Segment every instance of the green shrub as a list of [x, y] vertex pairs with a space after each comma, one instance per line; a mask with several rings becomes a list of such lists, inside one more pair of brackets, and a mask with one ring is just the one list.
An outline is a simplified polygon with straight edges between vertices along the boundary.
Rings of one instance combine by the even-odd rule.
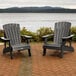
[[37, 34], [33, 32], [29, 31], [28, 31], [24, 26], [20, 32], [21, 32], [21, 35], [25, 35], [32, 36], [32, 41], [37, 41]]
[[74, 41], [76, 41], [76, 26], [71, 28], [71, 33], [75, 35], [74, 36], [72, 39]]
[[76, 25], [75, 27], [71, 27], [71, 32], [72, 34], [76, 34]]
[[29, 31], [27, 31], [27, 30], [24, 26], [21, 31], [21, 35], [28, 35], [32, 36], [32, 41], [36, 41], [37, 42], [42, 41], [42, 36], [45, 35], [53, 33], [54, 32], [50, 29], [52, 28], [45, 27], [41, 27], [43, 28], [38, 29], [36, 33]]
[[42, 36], [49, 34], [52, 34], [53, 32], [54, 31], [50, 28], [46, 27], [43, 27], [37, 30], [37, 32], [38, 40], [41, 41], [42, 41]]
[[0, 37], [4, 36], [4, 31], [2, 30], [0, 30]]
[[[42, 41], [42, 36], [49, 34], [52, 34], [53, 32], [53, 30], [51, 28], [47, 27], [43, 27], [39, 29], [38, 29], [36, 33], [29, 31], [24, 27], [23, 27], [20, 32], [22, 36], [23, 35], [27, 35], [32, 36], [32, 41], [36, 41], [37, 42]], [[71, 30], [71, 34], [74, 34], [73, 41], [76, 41], [76, 26], [74, 27], [72, 27]], [[4, 36], [4, 31], [2, 30], [0, 30], [0, 37]], [[49, 38], [53, 39], [53, 37], [48, 38], [51, 39]]]

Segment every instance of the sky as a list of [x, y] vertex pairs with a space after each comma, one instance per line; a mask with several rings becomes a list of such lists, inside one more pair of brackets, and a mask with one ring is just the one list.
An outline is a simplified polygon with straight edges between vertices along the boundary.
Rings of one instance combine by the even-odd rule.
[[0, 0], [0, 8], [4, 8], [15, 7], [23, 7], [36, 6], [47, 6], [58, 7], [71, 8], [76, 9], [76, 0]]

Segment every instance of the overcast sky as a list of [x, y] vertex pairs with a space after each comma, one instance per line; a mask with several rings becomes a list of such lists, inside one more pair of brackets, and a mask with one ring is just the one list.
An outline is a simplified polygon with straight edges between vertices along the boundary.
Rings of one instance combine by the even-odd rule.
[[76, 10], [76, 0], [0, 0], [0, 8], [4, 8], [13, 7], [20, 7], [33, 6], [51, 6], [56, 7], [54, 6], [60, 7], [71, 8], [75, 8]]

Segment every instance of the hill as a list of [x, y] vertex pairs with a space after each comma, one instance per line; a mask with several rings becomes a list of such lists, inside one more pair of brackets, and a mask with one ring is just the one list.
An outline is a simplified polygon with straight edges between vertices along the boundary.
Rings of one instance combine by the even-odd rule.
[[71, 9], [58, 7], [52, 7], [47, 6], [43, 7], [15, 7], [3, 9], [0, 9], [0, 13], [76, 13], [76, 9]]

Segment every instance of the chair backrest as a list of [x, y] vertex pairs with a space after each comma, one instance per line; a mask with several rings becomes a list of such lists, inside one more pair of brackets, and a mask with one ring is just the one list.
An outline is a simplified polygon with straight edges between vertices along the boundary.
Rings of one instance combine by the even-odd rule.
[[20, 44], [21, 43], [20, 30], [19, 24], [11, 23], [3, 25], [3, 27], [5, 34], [6, 38], [10, 39], [10, 43], [11, 45]]
[[62, 40], [61, 38], [64, 37], [68, 36], [70, 34], [70, 30], [71, 24], [70, 22], [59, 22], [55, 23], [54, 36], [54, 43], [59, 44], [61, 44]]

